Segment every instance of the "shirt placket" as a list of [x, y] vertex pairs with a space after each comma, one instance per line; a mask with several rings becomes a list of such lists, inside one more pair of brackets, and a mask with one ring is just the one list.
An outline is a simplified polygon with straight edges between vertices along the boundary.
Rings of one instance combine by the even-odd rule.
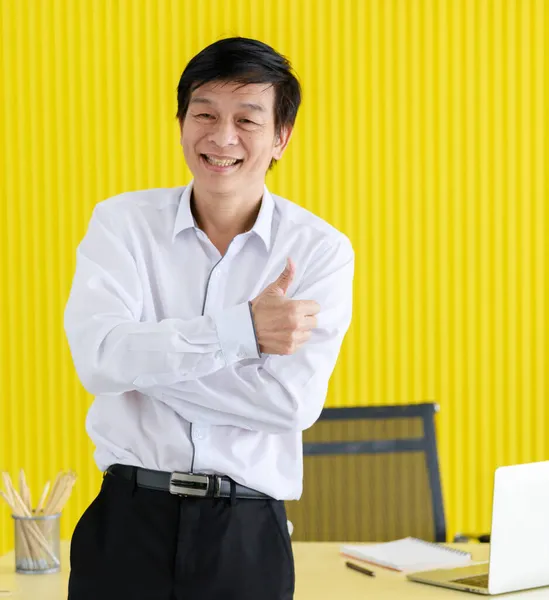
[[[224, 256], [213, 263], [211, 272], [206, 285], [203, 314], [207, 315], [224, 308], [224, 300], [226, 287], [229, 283], [228, 278], [231, 262], [242, 247], [245, 241], [245, 237], [241, 235], [236, 237], [231, 243]], [[211, 433], [211, 427], [204, 423], [193, 423], [191, 426], [191, 436], [194, 450], [193, 455], [192, 467], [193, 472], [200, 472], [201, 466], [209, 463], [208, 458], [208, 451], [209, 447], [208, 443]], [[200, 233], [206, 237], [201, 231]]]

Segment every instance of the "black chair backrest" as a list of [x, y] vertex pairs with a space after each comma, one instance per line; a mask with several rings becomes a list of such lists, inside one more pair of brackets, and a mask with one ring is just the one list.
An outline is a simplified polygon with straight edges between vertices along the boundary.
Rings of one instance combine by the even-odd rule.
[[439, 407], [433, 403], [409, 405], [341, 408], [324, 409], [319, 420], [308, 430], [303, 433], [304, 447], [304, 490], [300, 501], [286, 503], [288, 515], [294, 526], [293, 540], [324, 541], [385, 541], [411, 536], [429, 541], [446, 542], [446, 530], [435, 432], [434, 415]]

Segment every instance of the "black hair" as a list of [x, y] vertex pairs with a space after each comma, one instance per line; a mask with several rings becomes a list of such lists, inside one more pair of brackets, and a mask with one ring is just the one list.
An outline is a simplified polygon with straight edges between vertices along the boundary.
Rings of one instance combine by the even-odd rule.
[[275, 121], [275, 131], [278, 135], [284, 127], [294, 125], [301, 100], [301, 88], [288, 59], [263, 42], [253, 39], [241, 37], [233, 37], [219, 40], [206, 47], [189, 61], [181, 76], [177, 90], [178, 107], [176, 117], [182, 123], [186, 116], [192, 92], [201, 86], [212, 81], [241, 83], [242, 85], [258, 83], [269, 83], [273, 85], [275, 93], [274, 109]]

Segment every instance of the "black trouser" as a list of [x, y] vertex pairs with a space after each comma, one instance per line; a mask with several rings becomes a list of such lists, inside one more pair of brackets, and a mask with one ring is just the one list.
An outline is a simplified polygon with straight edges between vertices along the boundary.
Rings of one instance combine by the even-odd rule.
[[108, 474], [104, 478], [100, 493], [81, 517], [74, 531], [71, 544], [71, 570], [69, 584], [69, 600], [287, 600], [293, 599], [294, 581], [293, 557], [286, 521], [286, 512], [282, 501], [251, 499], [202, 498], [184, 498], [165, 492], [137, 487], [134, 481]]

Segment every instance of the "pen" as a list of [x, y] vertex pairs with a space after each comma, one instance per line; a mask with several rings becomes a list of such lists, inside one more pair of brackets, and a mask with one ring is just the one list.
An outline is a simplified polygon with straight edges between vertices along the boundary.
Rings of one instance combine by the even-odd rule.
[[374, 577], [375, 577], [375, 573], [374, 572], [370, 570], [357, 565], [348, 561], [345, 563], [347, 567], [352, 569], [369, 576]]

